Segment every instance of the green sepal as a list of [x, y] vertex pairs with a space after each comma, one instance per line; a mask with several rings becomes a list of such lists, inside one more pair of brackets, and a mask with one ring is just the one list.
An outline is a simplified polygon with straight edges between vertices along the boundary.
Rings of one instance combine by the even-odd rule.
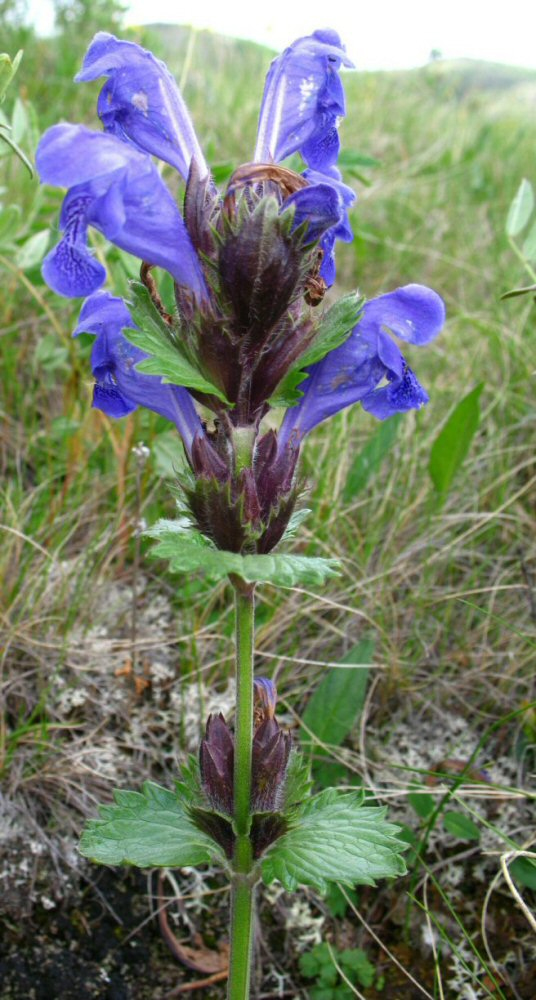
[[304, 803], [292, 823], [292, 829], [271, 845], [262, 861], [262, 877], [267, 885], [277, 878], [288, 891], [294, 891], [299, 884], [311, 885], [321, 892], [326, 892], [329, 882], [339, 882], [352, 886], [356, 884], [375, 885], [376, 879], [406, 874], [406, 867], [400, 854], [409, 846], [396, 837], [400, 829], [385, 820], [385, 809], [363, 806], [362, 793], [340, 792], [335, 789], [328, 789]]
[[122, 332], [128, 341], [151, 356], [136, 365], [136, 369], [145, 374], [160, 375], [164, 383], [172, 384], [210, 394], [230, 405], [221, 389], [205, 378], [185, 355], [178, 339], [174, 339], [170, 328], [159, 314], [146, 287], [140, 282], [131, 281], [129, 285], [130, 289], [129, 310], [138, 329], [127, 329]]
[[280, 383], [269, 402], [272, 407], [287, 407], [296, 405], [303, 394], [298, 388], [309, 375], [303, 369], [320, 361], [329, 353], [344, 343], [348, 338], [361, 317], [365, 301], [356, 291], [340, 298], [324, 315], [313, 340], [306, 348]]
[[318, 584], [340, 573], [338, 560], [287, 554], [267, 554], [245, 555], [218, 549], [207, 539], [184, 522], [161, 519], [143, 535], [158, 541], [151, 551], [151, 556], [167, 559], [171, 572], [185, 573], [202, 572], [215, 583], [232, 573], [248, 583], [263, 582], [291, 588], [299, 584]]
[[161, 867], [179, 867], [207, 863], [216, 858], [221, 861], [223, 856], [216, 843], [192, 823], [178, 794], [147, 780], [139, 792], [120, 790], [113, 791], [115, 804], [99, 807], [99, 818], [88, 822], [81, 838], [79, 849], [82, 855], [98, 863], [110, 865], [129, 864], [140, 868]]

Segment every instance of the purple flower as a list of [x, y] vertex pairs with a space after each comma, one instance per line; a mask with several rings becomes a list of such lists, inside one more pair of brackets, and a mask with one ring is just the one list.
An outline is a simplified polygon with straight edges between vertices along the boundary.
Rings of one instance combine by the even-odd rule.
[[86, 54], [81, 71], [74, 79], [78, 82], [91, 81], [103, 76], [109, 77], [101, 91], [98, 102], [98, 113], [105, 130], [132, 144], [142, 151], [156, 155], [176, 168], [185, 180], [188, 176], [191, 159], [195, 159], [200, 177], [209, 173], [186, 106], [174, 79], [163, 62], [155, 58], [152, 53], [131, 42], [120, 40], [105, 32], [99, 32], [92, 41]]
[[[166, 65], [140, 46], [102, 32], [97, 34], [90, 45], [77, 81], [107, 77], [98, 99], [98, 111], [105, 130], [104, 135], [73, 124], [58, 125], [47, 131], [38, 147], [37, 164], [42, 182], [69, 188], [60, 219], [63, 238], [47, 257], [42, 268], [46, 282], [59, 294], [73, 297], [89, 295], [104, 283], [105, 269], [87, 246], [87, 227], [94, 226], [120, 248], [170, 272], [178, 285], [190, 289], [199, 302], [209, 298], [203, 267], [174, 200], [149, 157], [154, 154], [172, 165], [187, 180], [194, 162], [196, 182], [207, 180], [209, 192], [216, 193], [185, 103]], [[269, 72], [260, 115], [256, 160], [280, 160], [299, 149], [314, 175], [306, 178], [313, 193], [295, 199], [298, 223], [309, 222], [311, 242], [321, 239], [325, 255], [321, 276], [330, 284], [334, 278], [333, 243], [348, 230], [347, 208], [354, 194], [342, 184], [334, 166], [338, 151], [337, 123], [345, 108], [339, 68], [349, 63], [336, 32], [322, 31], [298, 40], [273, 64]]]
[[260, 114], [255, 157], [255, 161], [280, 161], [298, 151], [308, 165], [302, 176], [326, 195], [329, 186], [337, 195], [337, 218], [324, 235], [320, 245], [324, 252], [320, 273], [328, 287], [335, 281], [334, 245], [336, 240], [351, 241], [353, 237], [348, 218], [348, 209], [355, 199], [353, 190], [343, 183], [336, 165], [340, 146], [338, 130], [339, 121], [346, 113], [344, 92], [339, 73], [341, 65], [352, 66], [337, 33], [331, 30], [323, 30], [299, 39], [274, 60], [267, 76]]
[[115, 136], [94, 132], [81, 125], [61, 124], [49, 129], [40, 142], [35, 160], [42, 182], [70, 188], [63, 204], [60, 225], [64, 234], [59, 244], [46, 257], [43, 266], [44, 279], [58, 294], [74, 297], [87, 295], [96, 290], [105, 280], [105, 269], [94, 260], [86, 244], [88, 224], [98, 229], [120, 248], [170, 272], [178, 284], [188, 287], [200, 298], [206, 296], [206, 288], [201, 268], [179, 210], [149, 157], [123, 142]]
[[385, 330], [389, 330], [408, 343], [422, 345], [432, 340], [441, 330], [445, 317], [445, 309], [441, 298], [429, 288], [415, 284], [405, 286], [365, 304], [361, 318], [344, 344], [334, 350], [308, 369], [308, 377], [301, 385], [304, 395], [296, 406], [287, 410], [278, 437], [278, 450], [281, 455], [287, 448], [296, 449], [305, 435], [319, 423], [353, 403], [360, 402], [364, 409], [380, 419], [414, 408], [419, 408], [428, 402], [428, 397], [396, 345]]
[[95, 334], [96, 338], [93, 346], [91, 358], [92, 371], [95, 378], [93, 405], [111, 417], [118, 418], [131, 412], [141, 405], [171, 420], [178, 429], [188, 453], [191, 454], [194, 438], [204, 437], [204, 431], [190, 395], [184, 387], [163, 384], [160, 377], [141, 373], [136, 370], [136, 365], [147, 357], [145, 353], [127, 341], [122, 330], [136, 327], [122, 298], [112, 296], [109, 292], [100, 291], [92, 295], [83, 304], [74, 336], [85, 333]]
[[337, 128], [338, 119], [345, 115], [345, 99], [339, 72], [341, 64], [352, 67], [336, 31], [322, 30], [297, 40], [272, 62], [266, 80], [259, 121], [256, 149], [254, 159], [258, 162], [280, 161], [298, 150], [310, 167], [320, 170], [335, 163], [339, 150]]

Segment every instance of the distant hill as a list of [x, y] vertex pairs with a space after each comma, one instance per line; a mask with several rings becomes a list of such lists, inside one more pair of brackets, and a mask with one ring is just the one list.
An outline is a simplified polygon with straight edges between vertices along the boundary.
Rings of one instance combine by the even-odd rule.
[[[536, 70], [471, 59], [460, 59], [452, 60], [440, 58], [421, 67], [405, 71], [382, 71], [401, 77], [425, 71], [429, 77], [436, 78], [438, 83], [447, 84], [450, 91], [460, 97], [474, 91], [502, 91], [536, 85]], [[206, 30], [199, 30], [183, 25], [155, 23], [146, 26], [145, 30], [156, 37], [170, 64], [181, 65], [191, 44], [195, 47], [196, 56], [221, 61], [222, 53], [239, 55], [242, 60], [247, 53], [251, 62], [266, 68], [267, 61], [276, 54], [274, 50], [253, 42], [234, 38]]]

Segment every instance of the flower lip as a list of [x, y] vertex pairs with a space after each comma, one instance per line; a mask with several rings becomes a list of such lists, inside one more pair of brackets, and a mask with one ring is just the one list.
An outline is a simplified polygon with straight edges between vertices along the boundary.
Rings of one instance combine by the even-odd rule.
[[[83, 234], [89, 225], [95, 227], [120, 248], [154, 265], [161, 266], [172, 274], [178, 284], [190, 288], [198, 300], [208, 299], [208, 292], [200, 263], [177, 205], [150, 156], [123, 142], [115, 135], [94, 131], [84, 126], [65, 123], [54, 126], [42, 137], [35, 157], [42, 182], [68, 188], [60, 223], [62, 229], [76, 224], [78, 233]], [[104, 272], [95, 270], [90, 253], [81, 237], [73, 241], [70, 230], [67, 240], [62, 240], [62, 249], [58, 260], [48, 257], [52, 280], [61, 269], [61, 293], [75, 297], [95, 290], [103, 280]], [[76, 194], [78, 215], [72, 211]], [[84, 266], [79, 262], [84, 251]]]

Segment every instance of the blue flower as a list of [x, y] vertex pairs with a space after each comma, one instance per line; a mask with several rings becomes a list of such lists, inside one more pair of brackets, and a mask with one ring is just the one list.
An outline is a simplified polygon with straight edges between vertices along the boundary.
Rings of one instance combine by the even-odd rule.
[[310, 167], [322, 171], [336, 162], [339, 149], [337, 127], [339, 119], [345, 115], [345, 97], [339, 74], [341, 64], [352, 66], [335, 31], [322, 30], [297, 40], [272, 62], [267, 76], [261, 107], [254, 160], [258, 162], [279, 162], [298, 150]]
[[411, 284], [368, 302], [365, 306], [361, 317], [346, 342], [308, 369], [308, 377], [300, 386], [303, 396], [297, 405], [287, 410], [278, 437], [278, 447], [280, 455], [288, 448], [297, 449], [306, 434], [324, 420], [350, 405], [360, 402], [364, 409], [381, 419], [412, 409], [418, 409], [428, 402], [428, 396], [386, 330], [390, 330], [404, 341], [417, 345], [425, 345], [440, 332], [445, 320], [445, 308], [442, 300], [435, 292], [424, 286]]
[[127, 341], [121, 331], [135, 326], [128, 309], [122, 299], [102, 290], [88, 298], [83, 305], [73, 337], [87, 332], [96, 336], [91, 355], [92, 372], [95, 378], [93, 406], [114, 418], [125, 416], [141, 405], [171, 420], [178, 429], [187, 451], [190, 455], [194, 438], [206, 436], [189, 392], [183, 387], [163, 384], [160, 377], [137, 372], [136, 365], [147, 357], [145, 353]]
[[323, 29], [296, 41], [273, 61], [267, 76], [261, 107], [255, 155], [255, 161], [280, 161], [298, 151], [308, 166], [303, 175], [310, 185], [320, 185], [323, 192], [330, 186], [338, 198], [338, 217], [325, 234], [320, 244], [324, 254], [320, 274], [328, 287], [335, 281], [334, 245], [336, 240], [351, 241], [353, 236], [349, 223], [348, 209], [355, 200], [354, 191], [344, 184], [336, 166], [340, 145], [338, 129], [339, 122], [346, 112], [344, 91], [339, 73], [341, 65], [352, 66], [335, 31]]
[[[105, 130], [104, 134], [71, 124], [55, 126], [46, 133], [38, 147], [37, 166], [42, 182], [69, 188], [60, 220], [63, 238], [45, 259], [43, 273], [46, 281], [58, 294], [75, 297], [89, 295], [104, 283], [106, 271], [87, 246], [88, 225], [99, 229], [112, 243], [152, 265], [160, 266], [171, 273], [179, 286], [190, 288], [198, 301], [208, 298], [206, 281], [189, 234], [175, 202], [150, 158], [153, 154], [173, 165], [186, 181], [194, 162], [197, 181], [206, 179], [210, 192], [216, 192], [183, 98], [165, 64], [136, 44], [100, 31], [89, 46], [78, 81], [107, 77], [98, 100], [98, 112]], [[302, 197], [299, 220], [311, 222], [311, 241], [321, 237], [325, 258], [321, 273], [328, 285], [334, 280], [333, 244], [336, 238], [347, 238], [347, 209], [354, 197], [352, 190], [342, 185], [334, 164], [338, 153], [338, 121], [345, 112], [344, 95], [339, 73], [341, 64], [350, 65], [336, 32], [322, 31], [298, 40], [273, 63], [269, 72], [261, 109], [255, 161], [274, 163], [299, 150], [312, 173], [303, 175], [308, 187], [318, 187], [310, 217], [305, 209], [307, 199]], [[324, 221], [320, 232], [317, 225], [319, 212]], [[289, 200], [282, 199], [282, 212]]]
[[36, 157], [37, 168], [43, 182], [69, 188], [63, 207], [60, 222], [64, 235], [59, 244], [45, 258], [43, 272], [46, 282], [59, 294], [73, 297], [89, 295], [105, 281], [105, 270], [93, 257], [86, 244], [88, 224], [94, 226], [120, 248], [170, 272], [178, 284], [190, 288], [200, 299], [206, 295], [205, 280], [187, 230], [176, 204], [148, 155], [141, 153], [115, 136], [98, 133], [80, 125], [60, 124], [49, 129], [40, 142]]
[[104, 76], [109, 78], [101, 91], [98, 102], [98, 114], [106, 130], [131, 143], [144, 152], [153, 154], [175, 167], [183, 177], [187, 180], [192, 156], [202, 177], [209, 173], [186, 106], [174, 79], [163, 62], [155, 58], [153, 54], [134, 43], [120, 40], [105, 32], [99, 32], [90, 44], [80, 72], [75, 78], [76, 82], [92, 81]]

